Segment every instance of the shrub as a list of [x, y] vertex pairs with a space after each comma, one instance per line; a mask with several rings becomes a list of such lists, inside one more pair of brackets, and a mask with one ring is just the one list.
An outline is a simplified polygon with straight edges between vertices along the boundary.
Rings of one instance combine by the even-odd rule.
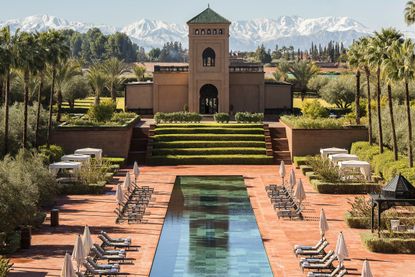
[[162, 123], [196, 123], [200, 122], [202, 118], [200, 114], [196, 113], [183, 112], [163, 113], [159, 112], [154, 116], [154, 120], [155, 120], [157, 124]]
[[101, 104], [91, 106], [88, 111], [88, 117], [93, 121], [101, 122], [105, 122], [110, 121], [114, 114], [116, 109], [116, 103], [111, 100], [105, 100], [100, 103]]
[[331, 79], [328, 84], [321, 88], [321, 97], [329, 103], [335, 105], [339, 108], [347, 108], [354, 102], [355, 98], [355, 91], [356, 91], [354, 78], [350, 76], [342, 76]]
[[241, 112], [237, 112], [235, 115], [235, 120], [239, 123], [247, 123], [245, 122], [252, 123], [258, 123], [263, 122], [264, 118], [264, 114], [262, 113], [257, 113]]
[[327, 109], [321, 105], [320, 101], [316, 100], [311, 101], [313, 102], [308, 102], [304, 104], [303, 111], [304, 116], [306, 116], [315, 119], [319, 118], [323, 118], [328, 117], [329, 114]]
[[58, 185], [59, 189], [59, 192], [64, 195], [76, 195], [97, 194], [101, 194], [105, 192], [106, 185], [106, 181], [101, 181], [103, 182], [99, 182], [96, 184], [86, 184], [88, 185], [77, 183], [64, 184], [60, 184]]
[[351, 228], [362, 229], [369, 229], [371, 225], [371, 218], [369, 217], [356, 217], [352, 216], [348, 211], [345, 216], [345, 220], [347, 225]]
[[81, 168], [79, 173], [79, 177], [81, 182], [81, 184], [87, 185], [92, 184], [98, 184], [96, 183], [107, 181], [107, 177], [110, 172], [111, 167], [111, 163], [107, 160], [103, 160], [91, 159], [89, 163], [85, 163]]
[[113, 122], [118, 123], [123, 125], [138, 117], [138, 118], [142, 119], [135, 113], [131, 112], [120, 112], [118, 113], [114, 113], [111, 118], [111, 122]]
[[89, 94], [91, 89], [88, 83], [88, 82], [87, 78], [81, 75], [77, 76], [75, 76], [64, 83], [64, 85], [62, 89], [62, 95], [64, 100], [67, 101], [71, 109], [73, 109], [75, 105], [75, 100], [77, 99], [81, 99], [85, 98]]
[[374, 234], [369, 234], [365, 233], [367, 234], [362, 234], [362, 239], [364, 243], [369, 250], [373, 252], [382, 253], [392, 253], [397, 254], [395, 253], [408, 254], [415, 254], [415, 238], [402, 239], [400, 238], [379, 238]]
[[306, 129], [336, 129], [343, 128], [345, 127], [345, 123], [344, 119], [321, 118], [315, 119], [303, 116], [297, 117], [299, 116], [282, 116], [281, 119], [282, 121], [293, 128]]
[[10, 260], [5, 258], [1, 256], [0, 257], [0, 277], [6, 277], [10, 271], [12, 266], [12, 264], [10, 264]]
[[62, 147], [57, 145], [50, 145], [49, 149], [46, 145], [44, 145], [39, 147], [39, 155], [44, 159], [45, 163], [46, 164], [50, 164], [55, 162], [60, 161], [61, 157], [64, 155], [64, 151]]
[[1, 233], [0, 231], [0, 254], [11, 254], [16, 252], [20, 247], [20, 239], [21, 241], [20, 231], [12, 231], [8, 233]]
[[215, 121], [219, 123], [228, 123], [230, 121], [230, 117], [229, 114], [225, 113], [216, 113], [214, 116]]
[[314, 189], [320, 193], [325, 194], [365, 194], [369, 193], [376, 192], [380, 189], [380, 185], [373, 183], [330, 183], [315, 179], [310, 181]]
[[298, 157], [294, 157], [293, 160], [296, 167], [298, 168], [303, 165], [307, 165], [307, 162], [309, 158], [308, 156], [304, 157], [300, 157], [296, 156]]
[[349, 198], [347, 203], [351, 206], [351, 210], [348, 211], [351, 216], [356, 217], [370, 217], [371, 215], [371, 202], [370, 200], [365, 198], [366, 197], [355, 197], [352, 202]]
[[320, 178], [322, 180], [326, 182], [338, 183], [342, 183], [341, 178], [340, 172], [338, 167], [334, 166], [333, 165], [330, 160], [326, 159], [322, 159], [321, 157], [317, 156], [315, 157], [311, 157], [308, 159], [308, 163], [315, 172]]

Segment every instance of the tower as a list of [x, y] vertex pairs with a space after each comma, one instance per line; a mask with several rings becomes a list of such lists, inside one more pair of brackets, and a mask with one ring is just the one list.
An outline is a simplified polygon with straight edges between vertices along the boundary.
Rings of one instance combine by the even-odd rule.
[[207, 9], [187, 22], [189, 29], [189, 91], [188, 95], [189, 111], [204, 114], [213, 114], [217, 112], [229, 112], [229, 27], [231, 22], [224, 18], [208, 7]]

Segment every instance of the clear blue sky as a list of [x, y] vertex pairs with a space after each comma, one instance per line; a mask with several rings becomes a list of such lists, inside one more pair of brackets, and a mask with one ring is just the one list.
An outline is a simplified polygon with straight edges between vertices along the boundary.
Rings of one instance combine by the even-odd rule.
[[372, 29], [391, 26], [404, 30], [415, 30], [415, 26], [408, 29], [403, 20], [403, 10], [407, 0], [260, 0], [207, 0], [203, 1], [197, 0], [2, 0], [0, 12], [0, 20], [23, 17], [38, 14], [44, 14], [53, 15], [73, 21], [79, 21], [100, 24], [106, 24], [116, 26], [123, 26], [142, 18], [158, 19], [170, 22], [182, 23], [204, 9], [209, 2], [211, 7], [224, 16], [231, 20], [249, 19], [262, 17], [273, 18], [283, 15], [297, 15], [305, 17], [316, 17], [333, 15], [340, 16], [350, 16]]

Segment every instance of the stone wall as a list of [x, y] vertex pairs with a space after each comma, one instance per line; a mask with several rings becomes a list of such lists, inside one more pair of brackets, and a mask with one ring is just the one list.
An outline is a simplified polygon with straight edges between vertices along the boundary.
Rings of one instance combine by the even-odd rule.
[[264, 103], [265, 109], [269, 109], [271, 110], [278, 109], [293, 109], [293, 98], [292, 89], [291, 85], [285, 84], [275, 84], [265, 83], [265, 98]]
[[264, 112], [264, 72], [253, 73], [249, 73], [239, 72], [237, 73], [230, 73], [230, 89], [229, 104], [233, 106], [233, 112]]
[[51, 134], [51, 143], [62, 146], [66, 154], [72, 154], [76, 149], [90, 147], [103, 149], [103, 155], [106, 156], [127, 158], [128, 156], [131, 140], [132, 132], [136, 122], [134, 122], [125, 127], [58, 127], [53, 130]]
[[125, 106], [126, 110], [153, 110], [153, 83], [131, 83], [126, 86], [125, 95]]
[[291, 154], [291, 157], [319, 154], [321, 148], [336, 147], [350, 149], [352, 143], [358, 141], [364, 141], [368, 139], [368, 132], [367, 128], [355, 128], [333, 129], [294, 129], [287, 125], [282, 123], [286, 129], [286, 133]]

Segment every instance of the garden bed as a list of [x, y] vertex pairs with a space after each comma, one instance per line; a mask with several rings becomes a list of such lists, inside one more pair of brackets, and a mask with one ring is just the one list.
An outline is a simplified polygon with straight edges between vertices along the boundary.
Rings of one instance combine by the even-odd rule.
[[415, 254], [415, 237], [411, 238], [382, 238], [384, 237], [379, 238], [376, 234], [369, 233], [365, 233], [361, 235], [362, 242], [370, 251], [379, 253], [402, 254]]

